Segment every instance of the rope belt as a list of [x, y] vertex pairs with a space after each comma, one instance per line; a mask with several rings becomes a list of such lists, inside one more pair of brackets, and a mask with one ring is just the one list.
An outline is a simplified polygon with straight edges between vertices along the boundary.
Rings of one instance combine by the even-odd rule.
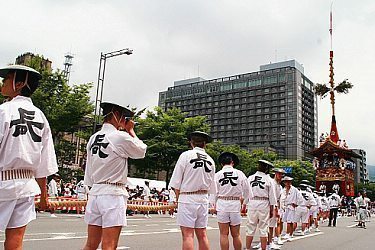
[[218, 196], [218, 199], [227, 200], [240, 200], [240, 197], [228, 196]]
[[14, 169], [10, 170], [0, 171], [0, 180], [3, 181], [19, 179], [30, 179], [34, 178], [34, 174], [32, 170], [22, 169]]
[[269, 198], [265, 197], [258, 197], [256, 196], [250, 199], [251, 200], [269, 200]]
[[366, 206], [359, 206], [360, 209], [366, 209]]
[[184, 192], [179, 193], [182, 194], [187, 195], [200, 194], [208, 194], [208, 191], [206, 190], [197, 190], [199, 191]]
[[125, 187], [126, 185], [127, 184], [116, 182], [118, 183], [112, 183], [108, 181], [103, 181], [105, 182], [96, 183], [99, 184], [107, 184], [116, 186], [121, 187]]

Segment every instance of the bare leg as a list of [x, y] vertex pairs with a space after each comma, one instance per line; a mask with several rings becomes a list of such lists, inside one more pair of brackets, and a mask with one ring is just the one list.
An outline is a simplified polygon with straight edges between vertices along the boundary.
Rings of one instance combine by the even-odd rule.
[[116, 227], [103, 228], [102, 231], [102, 249], [105, 250], [116, 250], [118, 244], [119, 238], [121, 232], [122, 226], [114, 226]]
[[246, 236], [246, 249], [251, 249], [251, 245], [253, 240], [253, 236]]
[[4, 250], [22, 250], [23, 245], [23, 241], [24, 233], [25, 235], [26, 226], [22, 226], [24, 227], [14, 228], [10, 228], [6, 229], [5, 234]]
[[87, 250], [96, 250], [98, 247], [101, 241], [102, 235], [102, 228], [99, 226], [92, 225], [88, 225], [88, 236], [86, 244], [84, 248], [82, 249]]
[[182, 250], [193, 250], [194, 248], [194, 228], [190, 228], [181, 226], [182, 238], [183, 242], [182, 243]]
[[269, 245], [273, 240], [272, 241], [273, 237], [274, 227], [269, 227], [268, 240]]
[[199, 246], [199, 250], [209, 250], [209, 243], [206, 231], [206, 228], [195, 228], [195, 232], [197, 237]]
[[218, 223], [219, 227], [220, 235], [220, 244], [221, 250], [229, 250], [229, 241], [228, 237], [229, 233], [229, 223]]
[[233, 240], [233, 245], [235, 250], [241, 250], [242, 248], [242, 244], [240, 234], [240, 225], [235, 225], [237, 226], [230, 226], [230, 230]]
[[261, 245], [262, 250], [266, 250], [267, 244], [267, 237], [260, 237]]

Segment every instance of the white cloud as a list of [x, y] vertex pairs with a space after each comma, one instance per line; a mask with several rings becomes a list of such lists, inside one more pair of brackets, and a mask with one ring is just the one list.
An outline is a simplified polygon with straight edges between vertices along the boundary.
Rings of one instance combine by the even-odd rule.
[[[134, 49], [134, 55], [108, 59], [105, 80], [104, 98], [118, 100], [136, 107], [157, 106], [158, 93], [167, 89], [176, 80], [197, 76], [199, 67], [199, 75], [205, 79], [257, 71], [260, 65], [273, 61], [295, 58], [304, 65], [306, 74], [313, 82], [327, 82], [330, 44], [329, 35], [329, 10], [331, 2], [324, 0], [288, 0], [284, 1], [274, 0], [260, 1], [188, 0], [174, 1], [170, 0], [104, 1], [83, 0], [51, 1], [44, 0], [26, 1], [2, 1], [2, 14], [0, 20], [2, 27], [0, 65], [13, 62], [17, 55], [29, 51], [44, 55], [53, 61], [54, 67], [62, 68], [64, 54], [69, 51], [75, 54], [70, 81], [76, 83], [97, 81], [100, 52], [108, 52], [129, 47]], [[373, 43], [375, 36], [375, 4], [372, 0], [354, 1], [345, 0], [334, 2], [334, 53], [335, 78], [337, 82], [347, 78], [355, 84], [350, 94], [337, 97], [337, 118], [339, 133], [352, 147], [366, 149], [369, 163], [375, 165], [375, 141], [371, 125], [374, 121], [375, 107], [372, 97], [375, 88], [372, 81], [375, 53], [373, 49]], [[328, 131], [330, 124], [330, 108], [328, 99], [319, 102], [319, 131]]]

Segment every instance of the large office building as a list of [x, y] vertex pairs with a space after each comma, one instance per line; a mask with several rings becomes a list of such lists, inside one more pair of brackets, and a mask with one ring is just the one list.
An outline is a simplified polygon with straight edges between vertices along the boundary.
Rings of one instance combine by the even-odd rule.
[[364, 184], [369, 182], [369, 175], [366, 162], [366, 151], [365, 151], [361, 149], [351, 149], [360, 156], [359, 158], [355, 158], [353, 159], [355, 163], [356, 167], [355, 172], [355, 183], [362, 183]]
[[260, 66], [260, 71], [208, 80], [197, 78], [173, 82], [174, 86], [165, 91], [159, 93], [159, 106], [166, 110], [173, 107], [180, 108], [189, 117], [201, 115], [206, 117], [211, 126], [211, 134], [215, 140], [220, 140], [225, 144], [237, 144], [249, 150], [260, 148], [276, 151], [282, 157], [290, 159], [303, 159], [310, 158], [309, 152], [317, 145], [317, 105], [316, 96], [313, 91], [313, 83], [304, 74], [304, 68], [296, 60], [289, 60]]

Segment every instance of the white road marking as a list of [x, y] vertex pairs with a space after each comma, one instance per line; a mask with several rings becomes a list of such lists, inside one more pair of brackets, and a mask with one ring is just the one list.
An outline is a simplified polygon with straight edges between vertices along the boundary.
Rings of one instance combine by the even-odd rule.
[[[117, 250], [122, 249], [130, 249], [130, 247], [123, 246], [119, 246], [116, 248]], [[103, 249], [99, 249], [97, 250], [101, 250]]]
[[359, 224], [355, 224], [347, 226], [348, 228], [352, 228], [357, 226]]
[[[317, 236], [325, 233], [321, 232], [316, 232], [318, 233], [309, 234], [307, 235], [294, 237], [289, 240], [290, 241], [294, 241], [307, 238]], [[285, 240], [284, 242], [286, 242]]]

